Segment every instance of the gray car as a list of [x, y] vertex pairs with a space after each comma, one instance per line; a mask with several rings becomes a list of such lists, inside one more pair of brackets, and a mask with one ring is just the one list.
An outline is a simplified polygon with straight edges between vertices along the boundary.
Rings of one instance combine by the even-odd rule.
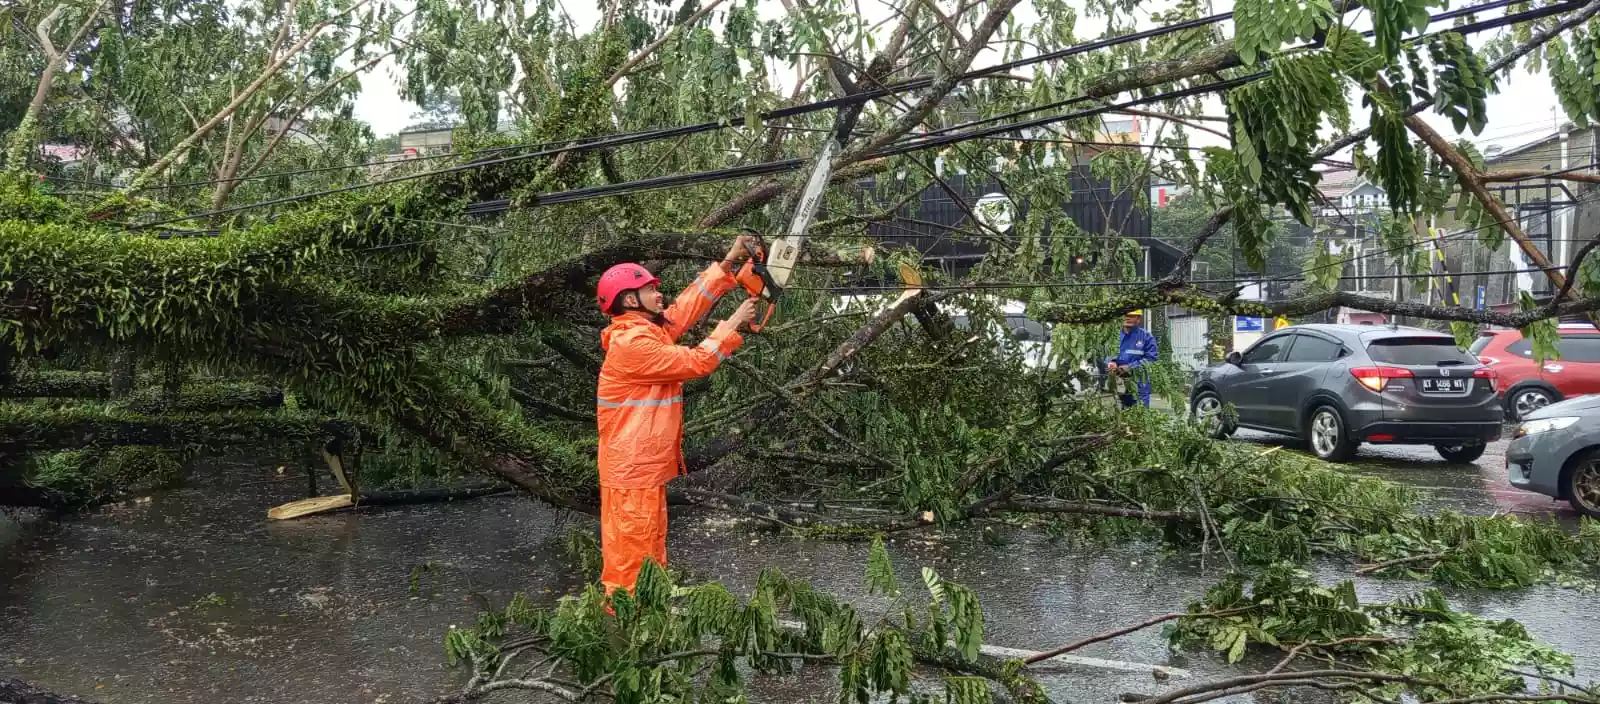
[[1482, 455], [1487, 444], [1501, 436], [1503, 413], [1495, 388], [1495, 373], [1457, 346], [1452, 336], [1413, 327], [1317, 324], [1293, 326], [1269, 333], [1243, 352], [1230, 353], [1226, 362], [1201, 371], [1190, 395], [1190, 411], [1220, 439], [1241, 426], [1305, 439], [1316, 456], [1329, 461], [1347, 461], [1361, 443], [1431, 444], [1450, 462], [1472, 462]]
[[1514, 432], [1506, 454], [1507, 471], [1510, 484], [1516, 488], [1568, 501], [1578, 512], [1600, 520], [1600, 395], [1583, 395], [1552, 404], [1528, 413]]

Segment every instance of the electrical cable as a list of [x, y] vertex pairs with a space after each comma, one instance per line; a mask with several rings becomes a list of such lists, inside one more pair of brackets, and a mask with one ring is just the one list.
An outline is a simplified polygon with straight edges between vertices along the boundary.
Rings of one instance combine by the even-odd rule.
[[[1228, 89], [1270, 75], [1270, 70], [1203, 86], [1187, 88], [1127, 102], [1087, 109], [1063, 115], [1054, 115], [953, 134], [911, 137], [862, 156], [862, 160], [887, 157], [1040, 126], [1056, 122], [1087, 117], [1148, 103], [1171, 100]], [[520, 207], [534, 207], [575, 202], [601, 197], [747, 177], [773, 174], [798, 168], [806, 162], [799, 158], [716, 170], [671, 175], [572, 190], [538, 196]], [[510, 208], [509, 198], [470, 204], [467, 212], [476, 215], [502, 212]], [[1081, 96], [1056, 104], [1068, 104], [1088, 99]], [[1466, 33], [1477, 31], [1470, 26], [1451, 30]]]
[[[943, 285], [933, 284], [910, 287], [933, 291], [946, 290], [1000, 289], [1016, 288], [1023, 289], [1099, 288], [1130, 287], [1140, 287], [1158, 284], [1161, 280], [1139, 280], [1133, 281], [1046, 282], [985, 282]], [[1451, 276], [1492, 275], [1506, 275], [1524, 273], [1542, 273], [1545, 269], [1535, 268], [1462, 272], [1458, 273], [1391, 274], [1340, 278], [1341, 281], [1351, 279], [1367, 280], [1372, 279], [1441, 278]], [[786, 286], [785, 290], [828, 291], [905, 291], [909, 287], [904, 284], [892, 285], [854, 285], [809, 287], [797, 286]], [[1258, 283], [1257, 279], [1209, 279], [1189, 282], [1193, 284], [1245, 284]], [[1551, 269], [1564, 270], [1566, 266], [1556, 266]], [[1295, 280], [1303, 281], [1306, 277], [1299, 277]]]
[[[1306, 270], [1304, 271], [1317, 271], [1334, 266], [1341, 266], [1374, 257], [1393, 253], [1412, 246], [1428, 244], [1432, 240], [1412, 242], [1406, 245], [1360, 254]], [[1500, 223], [1496, 222], [1440, 236], [1439, 241], [1450, 241], [1483, 231], [1501, 227]], [[1550, 211], [1559, 208], [1576, 207], [1586, 202], [1593, 202], [1600, 199], [1600, 192], [1596, 194], [1559, 203], [1551, 204]], [[1281, 278], [1261, 279], [1262, 284], [1286, 280]], [[1584, 239], [1569, 238], [1562, 241], [1589, 241]], [[1513, 218], [1521, 224], [1520, 212], [1519, 217]], [[1550, 239], [1552, 243], [1558, 240]], [[1543, 240], [1548, 238], [1537, 238]]]
[[[741, 115], [717, 121], [613, 135], [605, 137], [573, 139], [577, 144], [525, 154], [484, 160], [393, 178], [247, 204], [134, 226], [148, 227], [186, 220], [203, 218], [256, 208], [282, 204], [361, 189], [527, 159], [558, 155], [567, 152], [579, 152], [674, 138], [709, 131], [745, 125], [745, 118]], [[1126, 35], [1084, 43], [1041, 55], [967, 72], [950, 79], [957, 82], [969, 80], [1027, 65], [1044, 62], [1223, 21], [1233, 17], [1231, 12], [1172, 24]], [[877, 87], [846, 96], [760, 113], [759, 118], [763, 123], [803, 114], [865, 102], [889, 95], [921, 89], [933, 85], [937, 77], [929, 76]]]
[[[593, 138], [577, 138], [568, 146], [525, 154], [476, 161], [418, 173], [192, 214], [155, 222], [130, 225], [131, 229], [144, 229], [176, 222], [218, 216], [246, 210], [301, 201], [319, 197], [522, 160], [673, 138], [746, 124], [743, 115], [723, 120]], [[1035, 64], [1225, 21], [1233, 16], [1228, 12], [1072, 46], [1055, 51], [967, 72], [949, 80], [960, 82]], [[923, 88], [934, 84], [936, 77], [928, 76], [870, 89], [854, 94], [762, 113], [759, 118], [764, 122], [872, 100], [889, 95]], [[1479, 29], [1455, 28], [1449, 31], [1468, 33], [1495, 26], [1508, 20], [1515, 22], [1526, 16], [1545, 17], [1552, 8], [1572, 6], [1580, 0], [1565, 5], [1526, 12], [1475, 24], [1485, 26]], [[1511, 4], [1509, 0], [1496, 0], [1482, 5], [1440, 14], [1454, 17], [1465, 11], [1475, 12]], [[756, 165], [743, 175], [764, 175], [779, 171], [762, 171]], [[1033, 126], [1027, 121], [988, 134]], [[653, 180], [646, 179], [632, 183], [646, 184]], [[1187, 95], [1168, 94], [1170, 99]], [[666, 186], [651, 185], [647, 190]], [[783, 162], [772, 162], [768, 168]]]
[[[1062, 107], [1087, 99], [1086, 95], [1054, 103], [1026, 108], [993, 117], [970, 121], [922, 133], [923, 136], [937, 135], [1002, 120], [1010, 119], [1034, 112]], [[1429, 17], [1429, 24], [1459, 17], [1485, 10], [1495, 9], [1525, 2], [1527, 0], [1495, 0], [1484, 4], [1441, 13]], [[1478, 26], [1503, 20], [1503, 17], [1468, 24], [1445, 31], [1468, 34], [1490, 28]], [[1315, 47], [1315, 43], [1286, 48], [1285, 52], [1297, 49]], [[1363, 37], [1372, 37], [1376, 30], [1367, 30], [1359, 33]], [[1422, 34], [1408, 41], [1415, 41], [1434, 35]], [[1585, 0], [1572, 0], [1573, 10]], [[1534, 14], [1530, 12], [1507, 16], [1514, 18]], [[1541, 14], [1529, 18], [1536, 19], [1545, 15]]]
[[[793, 158], [777, 161], [683, 174], [675, 174], [613, 184], [607, 184], [540, 195], [518, 207], [527, 208], [577, 202], [597, 198], [764, 175], [796, 170], [807, 164], [809, 160]], [[928, 138], [914, 138], [892, 144], [861, 156], [863, 161], [935, 148], [1018, 129], [1093, 116], [1106, 112], [1144, 104], [1176, 99], [1235, 87], [1267, 76], [1269, 72], [1258, 72], [1244, 77], [1179, 90], [1115, 104], [1006, 124], [972, 132]], [[468, 204], [466, 214], [477, 215], [503, 212], [511, 208], [510, 198]]]

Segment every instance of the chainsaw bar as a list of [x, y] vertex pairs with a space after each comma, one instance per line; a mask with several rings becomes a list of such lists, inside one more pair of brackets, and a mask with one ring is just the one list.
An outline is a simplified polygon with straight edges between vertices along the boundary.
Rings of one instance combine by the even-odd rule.
[[787, 286], [801, 252], [803, 243], [819, 209], [823, 195], [831, 178], [832, 162], [843, 150], [861, 112], [862, 103], [856, 103], [838, 109], [830, 138], [816, 156], [807, 182], [796, 205], [786, 236], [773, 241], [768, 250], [765, 264], [765, 277], [770, 284], [779, 290], [768, 292], [768, 299], [775, 298], [778, 292]]

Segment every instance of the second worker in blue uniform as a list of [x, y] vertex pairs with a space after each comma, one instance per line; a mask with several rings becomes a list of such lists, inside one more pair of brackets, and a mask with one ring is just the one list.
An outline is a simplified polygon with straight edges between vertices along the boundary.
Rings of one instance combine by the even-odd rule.
[[[1134, 310], [1124, 314], [1118, 354], [1107, 363], [1107, 373], [1120, 376], [1133, 376], [1137, 383], [1138, 399], [1147, 409], [1150, 404], [1151, 389], [1147, 370], [1141, 369], [1145, 365], [1158, 360], [1157, 339], [1142, 326], [1142, 311]], [[1125, 392], [1118, 395], [1124, 408], [1134, 405], [1134, 396]]]

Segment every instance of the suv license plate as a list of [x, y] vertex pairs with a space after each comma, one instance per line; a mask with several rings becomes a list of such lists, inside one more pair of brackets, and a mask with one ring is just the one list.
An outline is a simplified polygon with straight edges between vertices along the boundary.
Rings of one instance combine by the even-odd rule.
[[1432, 379], [1426, 378], [1422, 380], [1422, 390], [1426, 392], [1431, 391], [1437, 392], [1456, 391], [1465, 391], [1468, 379]]

